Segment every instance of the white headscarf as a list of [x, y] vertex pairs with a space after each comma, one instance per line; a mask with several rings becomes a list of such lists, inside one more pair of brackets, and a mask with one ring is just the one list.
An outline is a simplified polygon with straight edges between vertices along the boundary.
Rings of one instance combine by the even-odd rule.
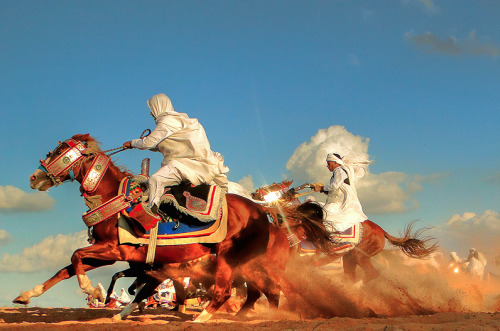
[[155, 95], [148, 100], [147, 103], [155, 119], [157, 119], [159, 116], [165, 114], [163, 113], [173, 112], [175, 111], [169, 98], [169, 97], [162, 93]]
[[372, 162], [364, 158], [357, 158], [345, 156], [340, 158], [334, 153], [328, 153], [325, 161], [331, 161], [335, 162], [341, 166], [346, 172], [348, 176], [350, 182], [353, 183], [361, 178], [365, 175], [367, 166]]

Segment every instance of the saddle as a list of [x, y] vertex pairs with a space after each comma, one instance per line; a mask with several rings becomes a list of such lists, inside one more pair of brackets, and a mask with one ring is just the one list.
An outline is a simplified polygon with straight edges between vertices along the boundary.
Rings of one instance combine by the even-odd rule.
[[119, 220], [119, 228], [125, 228], [127, 233], [118, 231], [124, 235], [125, 241], [131, 243], [139, 243], [129, 235], [134, 235], [142, 243], [142, 239], [147, 240], [151, 237], [150, 232], [154, 229], [158, 239], [166, 240], [187, 237], [193, 238], [203, 236], [209, 236], [222, 229], [221, 224], [224, 215], [223, 210], [225, 206], [225, 190], [218, 186], [205, 184], [194, 186], [187, 184], [182, 184], [166, 189], [160, 200], [160, 206], [154, 215], [145, 205], [147, 185], [147, 177], [140, 175], [133, 178], [125, 178], [120, 187], [120, 193], [126, 196], [131, 206], [122, 212], [128, 222], [125, 226], [123, 220]]

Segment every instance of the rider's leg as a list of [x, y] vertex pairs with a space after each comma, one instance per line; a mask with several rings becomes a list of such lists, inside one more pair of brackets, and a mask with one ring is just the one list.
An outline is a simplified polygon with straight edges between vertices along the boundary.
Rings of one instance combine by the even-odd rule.
[[170, 186], [178, 185], [183, 179], [181, 174], [177, 168], [172, 165], [167, 164], [161, 168], [148, 179], [149, 187], [149, 196], [148, 207], [151, 208], [155, 205], [159, 206], [160, 199], [164, 191], [165, 187]]

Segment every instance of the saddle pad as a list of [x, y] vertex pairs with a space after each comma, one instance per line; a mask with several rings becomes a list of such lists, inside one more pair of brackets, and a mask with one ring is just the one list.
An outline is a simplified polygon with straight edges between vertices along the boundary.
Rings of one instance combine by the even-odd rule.
[[311, 242], [306, 240], [305, 240], [300, 243], [300, 252], [303, 253], [315, 253], [317, 250], [316, 246]]
[[335, 245], [333, 251], [338, 254], [345, 253], [353, 249], [356, 245], [360, 243], [362, 238], [362, 223], [357, 223], [349, 228], [341, 232], [333, 233], [330, 237], [332, 241]]
[[203, 184], [193, 187], [185, 185], [173, 186], [166, 194], [162, 195], [160, 205], [160, 210], [163, 210], [162, 204], [171, 204], [182, 213], [193, 217], [202, 222], [210, 222], [217, 219], [221, 203], [226, 200], [225, 199], [226, 190], [218, 186], [214, 185]]
[[[157, 237], [157, 246], [176, 245], [199, 243], [217, 243], [222, 241], [225, 237], [227, 233], [227, 206], [225, 198], [219, 213], [219, 217], [214, 221], [196, 226], [179, 223], [178, 229], [173, 228], [178, 224], [175, 222], [160, 222]], [[149, 244], [150, 241], [149, 232], [144, 237], [140, 238], [135, 235], [126, 218], [120, 215], [118, 222], [118, 234], [120, 244]]]
[[142, 197], [144, 193], [141, 187], [141, 182], [147, 181], [147, 176], [139, 175], [133, 178], [128, 177], [124, 178], [120, 184], [120, 186], [118, 194], [122, 194], [127, 197], [129, 202], [131, 206], [125, 210], [128, 212], [132, 211], [135, 205], [142, 201]]

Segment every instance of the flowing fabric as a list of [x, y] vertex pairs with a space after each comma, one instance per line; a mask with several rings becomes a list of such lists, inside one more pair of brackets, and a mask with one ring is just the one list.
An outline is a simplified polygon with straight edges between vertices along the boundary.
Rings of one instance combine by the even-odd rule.
[[356, 224], [364, 221], [368, 219], [364, 213], [355, 188], [355, 183], [364, 176], [367, 167], [370, 161], [363, 158], [351, 158], [347, 157], [339, 158], [332, 154], [328, 154], [327, 161], [334, 161], [341, 166], [334, 169], [332, 176], [330, 180], [330, 184], [325, 186], [324, 190], [328, 192], [328, 196], [324, 208], [326, 212], [325, 219], [325, 225], [332, 231], [343, 231]]
[[224, 180], [227, 186], [227, 178], [225, 174], [229, 169], [223, 163], [223, 157], [218, 153], [212, 151], [204, 129], [196, 118], [190, 118], [187, 114], [176, 112], [173, 107], [169, 98], [163, 93], [152, 97], [148, 102], [151, 112], [155, 118], [156, 128], [147, 137], [132, 140], [132, 147], [144, 150], [160, 151], [164, 157], [161, 168], [150, 178], [150, 183], [157, 186], [156, 193], [151, 192], [150, 201], [155, 203], [159, 200], [158, 192], [162, 192], [163, 187], [177, 184], [182, 180], [187, 180], [194, 185], [205, 183], [212, 184], [215, 178], [218, 185], [224, 186]]

